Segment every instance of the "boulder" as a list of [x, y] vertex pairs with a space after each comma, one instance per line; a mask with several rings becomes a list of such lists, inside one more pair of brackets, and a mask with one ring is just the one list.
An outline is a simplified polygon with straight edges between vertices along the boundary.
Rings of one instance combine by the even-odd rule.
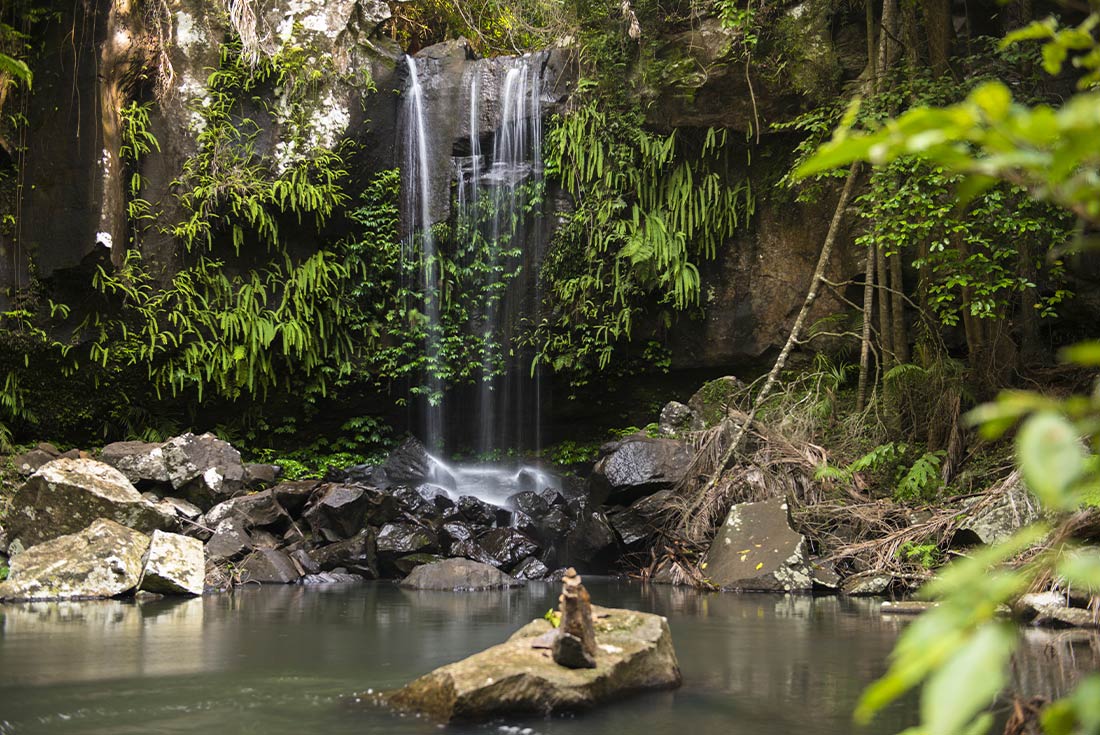
[[56, 456], [41, 449], [36, 448], [16, 456], [13, 461], [17, 472], [26, 477], [31, 475], [38, 471], [41, 467], [56, 459]]
[[442, 722], [480, 720], [523, 714], [542, 716], [557, 712], [583, 710], [642, 691], [677, 688], [682, 681], [666, 618], [628, 610], [593, 607], [597, 645], [596, 668], [568, 669], [553, 662], [542, 635], [553, 630], [545, 620], [529, 624], [508, 641], [453, 664], [446, 665], [382, 697], [383, 701], [400, 710], [418, 712]]
[[1040, 514], [1040, 506], [1027, 490], [1017, 471], [993, 498], [979, 497], [968, 500], [964, 509], [971, 513], [957, 531], [953, 543], [978, 542], [988, 545], [998, 543], [1008, 538], [1022, 527], [1038, 519]]
[[496, 562], [496, 566], [506, 571], [510, 570], [526, 557], [537, 554], [539, 547], [535, 541], [521, 532], [511, 528], [498, 528], [491, 530], [479, 537], [478, 543]]
[[657, 491], [672, 488], [683, 479], [693, 458], [693, 452], [687, 444], [675, 440], [634, 435], [615, 442], [608, 443], [601, 447], [600, 455], [589, 478], [589, 485], [593, 502], [598, 505], [610, 501], [626, 504]]
[[496, 521], [497, 508], [473, 496], [465, 495], [460, 497], [457, 503], [457, 510], [460, 516], [473, 525], [492, 526]]
[[377, 558], [376, 538], [374, 531], [368, 528], [361, 531], [350, 539], [337, 542], [314, 550], [309, 554], [322, 571], [332, 571], [338, 568], [344, 568], [361, 577], [375, 579], [379, 577]]
[[310, 553], [304, 549], [297, 549], [289, 553], [289, 556], [299, 570], [305, 575], [311, 575], [321, 573], [321, 567]]
[[380, 486], [393, 487], [404, 485], [415, 486], [425, 483], [430, 483], [453, 491], [457, 485], [456, 479], [446, 466], [430, 454], [421, 441], [414, 437], [409, 437], [389, 454], [385, 461], [372, 476], [374, 482]]
[[458, 558], [462, 558], [479, 562], [494, 567], [500, 564], [499, 560], [490, 555], [484, 548], [473, 539], [457, 542], [453, 544], [450, 550], [450, 556]]
[[579, 515], [574, 526], [564, 539], [560, 547], [558, 563], [563, 564], [567, 563], [579, 567], [590, 567], [595, 561], [599, 567], [599, 560], [617, 547], [617, 536], [611, 528], [605, 515], [601, 512], [586, 510]]
[[658, 432], [662, 437], [671, 438], [680, 437], [693, 429], [694, 418], [694, 412], [686, 405], [677, 401], [670, 401], [662, 409], [659, 417]]
[[183, 499], [169, 496], [163, 498], [160, 502], [171, 506], [178, 517], [190, 520], [197, 520], [203, 513], [199, 507]]
[[253, 545], [242, 518], [232, 515], [219, 522], [212, 530], [212, 535], [206, 544], [205, 551], [208, 558], [215, 561], [239, 559], [253, 549]]
[[704, 558], [704, 576], [723, 589], [765, 591], [809, 591], [813, 585], [813, 573], [808, 561], [806, 539], [790, 528], [787, 503], [782, 498], [733, 505]]
[[533, 518], [540, 518], [550, 511], [551, 503], [544, 497], [537, 492], [532, 490], [526, 490], [514, 494], [509, 497], [506, 502], [506, 506], [519, 511]]
[[81, 531], [97, 519], [106, 518], [144, 533], [151, 533], [154, 529], [170, 530], [177, 526], [175, 515], [146, 500], [117, 469], [95, 460], [59, 458], [42, 467], [24, 483], [12, 500], [6, 522], [9, 535], [13, 541], [18, 540], [27, 548], [56, 537]]
[[107, 445], [100, 451], [100, 460], [118, 469], [137, 487], [170, 486], [170, 481], [164, 455], [163, 443], [150, 443], [138, 441], [123, 441]]
[[244, 466], [244, 482], [247, 487], [254, 489], [269, 487], [275, 484], [282, 473], [282, 467], [275, 464], [251, 463]]
[[645, 517], [630, 508], [621, 508], [607, 513], [608, 522], [619, 538], [624, 547], [640, 544], [654, 534], [656, 529]]
[[60, 536], [29, 549], [11, 559], [8, 579], [0, 584], [0, 599], [13, 600], [81, 599], [114, 597], [133, 590], [141, 578], [144, 556], [150, 545], [150, 537], [109, 519], [99, 519], [77, 533]]
[[546, 578], [550, 574], [550, 570], [542, 561], [537, 558], [532, 556], [527, 558], [522, 561], [513, 569], [512, 574], [516, 579], [527, 580], [541, 580]]
[[523, 586], [523, 583], [507, 575], [490, 565], [466, 559], [448, 559], [418, 566], [400, 583], [400, 587], [428, 590], [474, 590], [497, 589]]
[[379, 553], [397, 555], [428, 552], [438, 549], [438, 540], [436, 536], [431, 530], [409, 523], [389, 523], [380, 528], [377, 537], [377, 548]]
[[289, 517], [279, 503], [271, 489], [230, 499], [216, 505], [206, 512], [201, 523], [211, 529], [227, 518], [236, 517], [241, 521], [246, 529], [250, 529], [274, 525], [283, 521], [289, 521]]
[[243, 490], [245, 474], [244, 466], [239, 452], [228, 443], [208, 433], [196, 436], [190, 432], [171, 439], [163, 445], [162, 450], [167, 477], [173, 489], [179, 491], [188, 499], [201, 507], [208, 508], [221, 501], [230, 498]]
[[141, 579], [137, 588], [145, 591], [164, 594], [202, 595], [204, 588], [205, 565], [203, 544], [197, 539], [176, 534], [159, 531], [154, 531], [146, 556]]
[[362, 583], [364, 579], [362, 576], [344, 573], [328, 572], [323, 572], [314, 574], [308, 574], [302, 577], [298, 580], [298, 584], [307, 585], [336, 584]]
[[542, 538], [551, 541], [563, 538], [573, 528], [574, 522], [562, 507], [555, 506], [547, 513], [537, 518], [536, 522]]
[[282, 482], [271, 489], [280, 504], [289, 514], [296, 517], [303, 511], [314, 492], [321, 484], [316, 480]]
[[744, 382], [733, 376], [727, 376], [705, 383], [689, 400], [687, 404], [692, 413], [692, 429], [699, 430], [709, 428], [718, 424], [728, 415], [731, 408], [735, 407], [737, 398], [746, 394], [747, 387]]
[[436, 554], [418, 553], [401, 557], [393, 561], [393, 565], [402, 575], [406, 575], [413, 571], [416, 567], [441, 561], [445, 558]]
[[371, 504], [366, 488], [352, 485], [327, 485], [314, 497], [302, 515], [303, 520], [307, 522], [315, 535], [322, 536], [325, 530], [331, 530], [336, 537], [347, 538], [353, 536], [365, 526], [367, 512]]
[[288, 584], [296, 581], [302, 576], [290, 558], [284, 552], [273, 549], [258, 549], [245, 558], [240, 567], [242, 582], [252, 581], [261, 583]]
[[892, 575], [870, 571], [847, 577], [840, 586], [841, 591], [846, 595], [855, 596], [879, 596], [887, 594], [893, 586], [895, 579]]
[[476, 532], [466, 523], [459, 521], [450, 521], [443, 524], [440, 529], [441, 543], [447, 545], [470, 540], [475, 538]]

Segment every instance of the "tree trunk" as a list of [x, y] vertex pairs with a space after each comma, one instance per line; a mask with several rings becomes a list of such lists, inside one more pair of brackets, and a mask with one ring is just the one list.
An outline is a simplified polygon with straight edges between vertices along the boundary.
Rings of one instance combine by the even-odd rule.
[[863, 304], [863, 317], [856, 411], [861, 412], [865, 406], [870, 360], [871, 327], [873, 316], [873, 301], [875, 268], [874, 245], [867, 247], [866, 259], [864, 293]]
[[905, 325], [903, 277], [901, 253], [897, 252], [888, 258], [890, 274], [892, 331], [891, 340], [896, 364], [904, 364], [910, 361], [907, 332]]
[[877, 281], [879, 332], [879, 338], [881, 349], [883, 371], [893, 366], [895, 352], [892, 340], [891, 300], [888, 291], [888, 279], [884, 254], [880, 245], [876, 244], [875, 249], [875, 256], [877, 275]]
[[922, 5], [927, 42], [929, 64], [934, 74], [939, 76], [949, 72], [949, 61], [954, 34], [952, 22], [951, 0], [923, 0]]

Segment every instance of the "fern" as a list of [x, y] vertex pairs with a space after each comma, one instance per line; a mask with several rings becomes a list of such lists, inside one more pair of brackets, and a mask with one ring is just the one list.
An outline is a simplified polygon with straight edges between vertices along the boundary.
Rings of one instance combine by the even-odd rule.
[[927, 452], [917, 459], [898, 481], [894, 494], [895, 500], [906, 501], [928, 500], [932, 499], [941, 486], [940, 469], [943, 458], [947, 455], [943, 449], [933, 452]]

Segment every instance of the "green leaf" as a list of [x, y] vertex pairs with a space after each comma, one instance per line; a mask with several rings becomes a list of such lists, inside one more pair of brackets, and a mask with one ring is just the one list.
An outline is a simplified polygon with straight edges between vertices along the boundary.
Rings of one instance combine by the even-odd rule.
[[1004, 685], [1006, 678], [1006, 668], [1016, 644], [1016, 631], [1009, 625], [995, 623], [983, 626], [938, 670], [931, 676], [922, 693], [921, 704], [922, 721], [930, 732], [939, 735], [955, 735], [970, 731], [969, 726], [979, 712], [988, 707]]
[[1067, 347], [1060, 351], [1059, 356], [1063, 362], [1075, 364], [1088, 367], [1096, 367], [1100, 366], [1100, 341], [1095, 340], [1078, 343], [1071, 346]]
[[1034, 415], [1025, 422], [1017, 438], [1017, 455], [1023, 476], [1028, 485], [1043, 503], [1053, 508], [1069, 510], [1077, 504], [1071, 490], [1085, 468], [1085, 453], [1077, 432], [1072, 424], [1060, 414], [1049, 411]]
[[1083, 588], [1100, 591], [1100, 552], [1095, 549], [1081, 549], [1065, 557], [1058, 566], [1058, 574], [1073, 584]]

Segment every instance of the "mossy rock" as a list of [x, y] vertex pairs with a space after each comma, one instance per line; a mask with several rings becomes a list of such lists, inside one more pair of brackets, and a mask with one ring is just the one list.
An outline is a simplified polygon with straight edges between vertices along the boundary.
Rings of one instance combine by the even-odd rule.
[[736, 399], [747, 391], [747, 387], [744, 382], [733, 376], [725, 376], [705, 383], [688, 401], [688, 406], [694, 414], [694, 421], [693, 428], [697, 430], [709, 428], [719, 423], [727, 414], [728, 408], [736, 403]]

